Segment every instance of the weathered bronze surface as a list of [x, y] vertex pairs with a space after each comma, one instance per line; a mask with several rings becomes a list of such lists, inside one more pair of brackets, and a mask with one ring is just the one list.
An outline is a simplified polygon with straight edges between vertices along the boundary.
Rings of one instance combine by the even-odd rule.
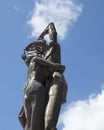
[[[56, 126], [57, 124], [58, 119], [60, 110], [62, 104], [66, 102], [67, 86], [67, 84], [63, 74], [65, 70], [65, 66], [61, 64], [61, 52], [59, 43], [57, 41], [57, 34], [54, 23], [50, 23], [43, 31], [35, 42], [31, 43], [24, 49], [24, 53], [22, 56], [22, 58], [25, 62], [28, 68], [27, 78], [27, 82], [24, 86], [24, 97], [22, 106], [20, 112], [18, 116], [20, 122], [24, 130], [57, 130]], [[44, 36], [48, 34], [49, 35], [50, 41], [48, 44], [44, 38]]]

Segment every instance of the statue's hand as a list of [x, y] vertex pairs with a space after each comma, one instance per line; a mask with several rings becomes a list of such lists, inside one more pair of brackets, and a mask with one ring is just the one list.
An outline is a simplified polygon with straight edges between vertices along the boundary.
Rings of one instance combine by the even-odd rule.
[[21, 56], [21, 57], [24, 61], [26, 58], [26, 54], [23, 53]]
[[23, 87], [24, 91], [27, 87], [27, 84], [29, 83], [25, 83]]
[[39, 36], [38, 39], [39, 40], [43, 40], [45, 38], [43, 36]]

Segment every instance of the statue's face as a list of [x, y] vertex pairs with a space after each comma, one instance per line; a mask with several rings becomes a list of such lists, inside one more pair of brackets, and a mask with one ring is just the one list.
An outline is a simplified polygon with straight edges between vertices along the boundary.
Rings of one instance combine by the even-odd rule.
[[38, 54], [40, 53], [41, 55], [43, 52], [43, 47], [41, 46], [36, 46], [35, 48]]
[[44, 55], [46, 53], [47, 49], [48, 46], [45, 44], [38, 46], [35, 47], [37, 51], [38, 54]]

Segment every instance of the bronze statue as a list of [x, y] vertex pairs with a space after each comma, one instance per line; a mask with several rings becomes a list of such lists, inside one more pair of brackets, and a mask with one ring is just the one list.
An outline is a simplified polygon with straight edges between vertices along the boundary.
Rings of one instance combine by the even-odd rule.
[[[28, 67], [28, 79], [27, 83], [24, 88], [24, 100], [22, 108], [19, 114], [19, 119], [24, 130], [57, 130], [56, 127], [58, 119], [61, 106], [61, 104], [66, 102], [67, 84], [63, 75], [64, 69], [65, 71], [65, 66], [61, 64], [61, 55], [60, 46], [57, 41], [57, 33], [55, 27], [53, 23], [50, 23], [41, 34], [38, 38], [38, 40], [30, 44], [26, 47], [24, 52], [27, 51], [22, 57]], [[44, 36], [48, 34], [50, 39], [50, 41], [48, 45], [44, 39]]]
[[[38, 42], [38, 44], [41, 42], [45, 43], [43, 41], [37, 41], [37, 42], [34, 43], [34, 48], [33, 50], [29, 50], [29, 47], [27, 47], [26, 46], [25, 51], [28, 50], [27, 55], [23, 55], [23, 59], [27, 65], [28, 66], [28, 70], [27, 83], [24, 88], [24, 99], [22, 111], [24, 111], [25, 115], [25, 120], [23, 124], [23, 126], [24, 130], [35, 130], [33, 129], [40, 130], [44, 130], [44, 117], [46, 96], [45, 86], [45, 74], [43, 70], [39, 65], [34, 62], [34, 58], [38, 57], [42, 57], [41, 56], [43, 52], [42, 48], [36, 45], [37, 43]], [[24, 121], [24, 118], [23, 119]]]

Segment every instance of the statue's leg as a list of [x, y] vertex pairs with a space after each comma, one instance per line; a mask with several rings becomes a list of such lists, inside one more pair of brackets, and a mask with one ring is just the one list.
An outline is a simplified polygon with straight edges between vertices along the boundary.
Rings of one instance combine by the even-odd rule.
[[26, 124], [25, 130], [29, 130], [31, 122], [31, 111], [32, 113], [31, 101], [29, 97], [25, 95], [24, 98], [24, 108], [27, 121]]
[[45, 116], [45, 130], [57, 130], [56, 127], [58, 119], [61, 106], [62, 103], [63, 93], [62, 77], [62, 76], [61, 74], [57, 72], [58, 73], [54, 73], [53, 75], [53, 79], [52, 84], [49, 91], [49, 99], [46, 107]]
[[31, 122], [31, 130], [44, 130], [44, 118], [45, 104], [46, 100], [45, 96], [46, 96], [45, 88], [42, 84], [37, 82], [36, 80], [35, 82], [35, 86], [36, 90], [35, 91], [35, 95], [33, 95], [32, 106]]
[[58, 96], [56, 95], [52, 96], [49, 96], [49, 100], [46, 108], [45, 117], [45, 130], [56, 130], [56, 126], [58, 119], [61, 106], [61, 102], [60, 98], [56, 97]]

